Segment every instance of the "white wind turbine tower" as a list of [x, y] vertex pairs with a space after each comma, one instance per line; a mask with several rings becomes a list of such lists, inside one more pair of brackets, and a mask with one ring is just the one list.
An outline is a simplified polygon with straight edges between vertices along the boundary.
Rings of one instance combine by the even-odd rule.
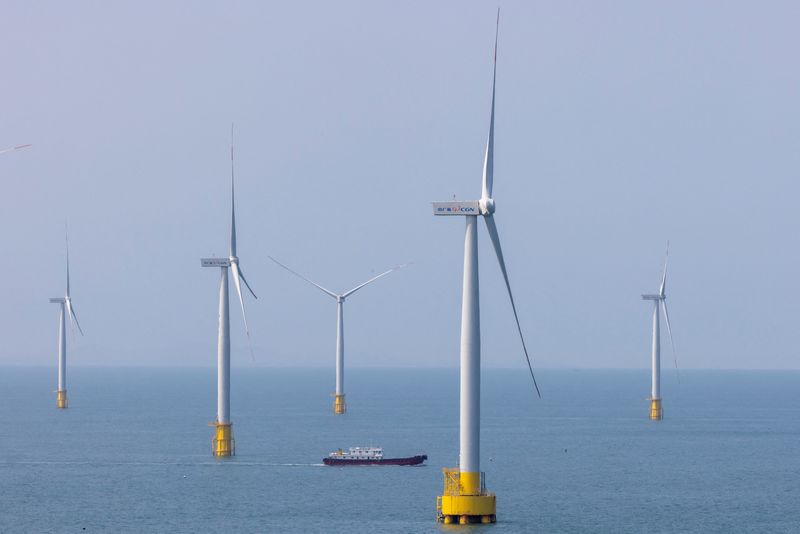
[[433, 202], [434, 215], [460, 215], [466, 217], [466, 223], [461, 335], [460, 376], [460, 448], [458, 469], [444, 469], [444, 490], [437, 503], [437, 519], [449, 523], [494, 522], [496, 517], [496, 495], [486, 491], [483, 474], [480, 470], [480, 320], [477, 229], [479, 216], [483, 217], [498, 260], [510, 300], [522, 346], [537, 393], [538, 389], [518, 318], [494, 218], [495, 204], [492, 195], [497, 37], [496, 33], [490, 122], [484, 162], [481, 200], [475, 201]]
[[228, 258], [201, 258], [201, 266], [206, 267], [217, 267], [221, 269], [219, 296], [219, 323], [218, 344], [217, 417], [214, 423], [215, 429], [215, 435], [212, 442], [212, 455], [220, 457], [235, 455], [235, 443], [230, 415], [230, 328], [228, 286], [228, 269], [231, 269], [235, 286], [238, 294], [243, 315], [245, 330], [248, 340], [250, 336], [246, 318], [241, 283], [242, 281], [255, 299], [257, 298], [246, 279], [239, 265], [236, 247], [235, 200], [234, 181], [233, 125], [231, 131], [231, 224], [230, 253]]
[[68, 315], [73, 328], [76, 327], [82, 336], [83, 334], [75, 313], [71, 298], [70, 290], [69, 254], [68, 237], [68, 233], [65, 228], [66, 258], [66, 292], [64, 297], [54, 298], [49, 299], [50, 302], [60, 304], [59, 331], [58, 364], [57, 395], [57, 408], [64, 409], [68, 407], [66, 383], [66, 356], [67, 352], [66, 337], [66, 319]]
[[291, 269], [274, 258], [270, 256], [271, 260], [288, 271], [316, 287], [336, 300], [337, 304], [337, 333], [336, 356], [336, 379], [333, 410], [335, 415], [340, 415], [346, 413], [346, 406], [344, 390], [344, 338], [343, 315], [343, 306], [346, 298], [367, 285], [389, 274], [406, 266], [407, 264], [401, 265], [388, 270], [372, 278], [341, 294], [334, 293]]
[[662, 279], [658, 294], [650, 294], [642, 295], [643, 300], [652, 300], [654, 305], [653, 316], [652, 359], [652, 373], [650, 419], [653, 420], [659, 420], [663, 419], [663, 412], [660, 385], [661, 362], [660, 361], [660, 308], [662, 308], [667, 326], [676, 367], [677, 370], [677, 362], [666, 301], [666, 296], [665, 292], [666, 286], [668, 253], [669, 249], [669, 243], [667, 243], [667, 250]]

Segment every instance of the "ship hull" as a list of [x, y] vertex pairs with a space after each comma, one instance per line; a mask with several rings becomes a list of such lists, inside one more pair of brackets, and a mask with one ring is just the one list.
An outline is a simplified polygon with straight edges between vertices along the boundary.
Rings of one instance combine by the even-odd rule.
[[323, 459], [323, 464], [330, 466], [355, 466], [378, 465], [389, 465], [410, 466], [422, 464], [427, 459], [427, 455], [418, 455], [412, 457], [400, 458], [366, 459], [341, 459], [328, 457]]

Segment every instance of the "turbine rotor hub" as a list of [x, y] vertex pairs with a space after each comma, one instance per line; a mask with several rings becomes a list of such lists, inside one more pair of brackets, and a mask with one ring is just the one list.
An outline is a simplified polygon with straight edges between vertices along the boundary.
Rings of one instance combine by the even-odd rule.
[[479, 202], [480, 211], [481, 215], [490, 215], [494, 213], [495, 209], [495, 203], [494, 199], [490, 198], [482, 198]]

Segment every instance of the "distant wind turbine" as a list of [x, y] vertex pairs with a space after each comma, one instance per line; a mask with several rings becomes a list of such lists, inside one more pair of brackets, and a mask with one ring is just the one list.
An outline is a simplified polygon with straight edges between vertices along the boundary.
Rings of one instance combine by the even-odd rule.
[[666, 294], [667, 266], [669, 247], [668, 242], [662, 279], [658, 294], [650, 294], [642, 295], [643, 300], [650, 300], [654, 302], [653, 321], [652, 350], [652, 374], [650, 420], [659, 420], [663, 419], [663, 414], [661, 393], [660, 386], [660, 373], [661, 369], [660, 354], [660, 326], [659, 322], [660, 314], [660, 308], [663, 309], [664, 316], [667, 326], [676, 369], [677, 369], [677, 361], [666, 301]]
[[221, 269], [219, 296], [218, 370], [217, 388], [218, 392], [217, 407], [217, 417], [215, 423], [215, 436], [212, 442], [212, 455], [219, 457], [231, 456], [235, 454], [235, 444], [230, 417], [230, 330], [228, 284], [228, 269], [231, 269], [235, 286], [238, 294], [244, 321], [245, 330], [249, 343], [250, 336], [246, 316], [241, 283], [243, 282], [254, 298], [257, 298], [246, 279], [239, 264], [237, 253], [235, 210], [233, 124], [231, 130], [231, 223], [230, 252], [228, 258], [201, 258], [201, 267], [217, 267]]
[[325, 288], [313, 281], [303, 276], [280, 262], [273, 257], [269, 256], [271, 260], [283, 268], [314, 286], [333, 298], [337, 300], [337, 334], [336, 357], [336, 383], [333, 408], [334, 414], [340, 415], [346, 413], [346, 404], [343, 384], [344, 382], [344, 338], [343, 315], [343, 306], [345, 299], [360, 289], [373, 282], [383, 277], [408, 265], [404, 264], [388, 270], [368, 280], [341, 294], [338, 294]]
[[83, 332], [78, 321], [71, 298], [70, 289], [69, 252], [68, 233], [65, 227], [66, 269], [66, 292], [64, 297], [50, 298], [49, 302], [60, 304], [59, 331], [58, 365], [57, 398], [57, 408], [64, 409], [68, 407], [66, 383], [66, 356], [67, 352], [66, 337], [66, 319], [68, 315], [73, 328], [77, 327], [82, 336]]
[[481, 352], [478, 260], [478, 216], [483, 217], [498, 260], [505, 283], [523, 350], [537, 394], [539, 393], [518, 317], [494, 217], [495, 202], [492, 196], [493, 182], [493, 164], [497, 38], [496, 32], [490, 122], [483, 171], [481, 199], [476, 201], [433, 202], [433, 215], [452, 216], [466, 216], [466, 231], [464, 241], [464, 276], [463, 280], [460, 365], [460, 447], [458, 468], [444, 468], [444, 490], [437, 503], [437, 520], [447, 523], [492, 523], [496, 521], [496, 494], [486, 491], [483, 474], [480, 470], [480, 389]]

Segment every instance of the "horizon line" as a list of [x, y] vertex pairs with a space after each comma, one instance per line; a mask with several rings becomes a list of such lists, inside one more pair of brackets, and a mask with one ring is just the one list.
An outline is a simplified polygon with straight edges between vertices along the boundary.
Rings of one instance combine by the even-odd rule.
[[[216, 365], [172, 364], [120, 364], [98, 363], [72, 363], [70, 367], [89, 368], [144, 368], [205, 369], [216, 370]], [[539, 371], [651, 371], [650, 367], [597, 367], [549, 366], [536, 368]], [[681, 368], [679, 372], [696, 371], [800, 371], [800, 367], [692, 367], [688, 368]], [[459, 366], [378, 366], [350, 365], [349, 370], [398, 370], [402, 371], [431, 370], [459, 370]], [[251, 369], [255, 368], [277, 370], [330, 370], [330, 366], [280, 365], [256, 364], [232, 365], [233, 369]], [[51, 369], [52, 365], [46, 364], [6, 362], [0, 362], [0, 367], [8, 367], [46, 369]], [[482, 368], [485, 370], [520, 371], [520, 367], [491, 366]], [[666, 375], [673, 374], [667, 371]]]

